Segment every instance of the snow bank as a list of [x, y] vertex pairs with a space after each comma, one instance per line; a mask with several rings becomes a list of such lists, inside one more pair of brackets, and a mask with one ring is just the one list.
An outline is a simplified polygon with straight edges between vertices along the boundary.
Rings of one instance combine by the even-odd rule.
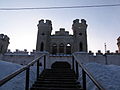
[[[91, 73], [98, 82], [100, 82], [100, 83], [105, 89], [106, 90], [120, 90], [120, 66], [112, 65], [104, 65], [96, 63], [89, 63], [85, 65], [86, 67], [89, 71], [90, 73], [91, 71]], [[96, 89], [95, 85], [87, 78], [87, 88], [89, 88], [89, 90], [99, 90], [97, 89]], [[78, 79], [81, 80], [81, 77]]]
[[[4, 85], [0, 87], [0, 90], [24, 90], [25, 84], [25, 72], [24, 72], [20, 74], [19, 75], [12, 79]], [[5, 76], [10, 74], [16, 70], [22, 67], [22, 66], [17, 64], [6, 62], [0, 60], [0, 79], [1, 79]], [[30, 71], [30, 84], [31, 86], [34, 82], [36, 78], [35, 74], [36, 76], [36, 68], [37, 67], [33, 66]]]
[[[84, 66], [92, 73], [96, 80], [98, 80], [101, 84], [106, 90], [119, 90], [120, 88], [120, 66], [112, 65], [103, 65], [96, 63], [89, 63]], [[0, 86], [0, 90], [24, 90], [25, 80], [25, 72], [22, 73], [13, 79], [11, 80], [1, 87]], [[2, 61], [0, 61], [0, 79], [1, 79], [5, 76], [9, 74], [22, 67], [21, 65], [10, 63]], [[32, 67], [30, 73], [30, 84], [32, 85], [34, 81], [37, 78], [35, 77], [36, 71], [36, 67]], [[88, 79], [87, 80], [87, 88], [90, 88], [87, 90], [97, 90], [94, 84]], [[81, 77], [79, 79], [81, 82]]]

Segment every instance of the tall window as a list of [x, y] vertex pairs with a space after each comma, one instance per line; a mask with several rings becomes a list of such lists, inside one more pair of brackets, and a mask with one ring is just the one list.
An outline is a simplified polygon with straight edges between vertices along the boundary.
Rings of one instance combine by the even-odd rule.
[[71, 54], [71, 46], [72, 45], [68, 44], [66, 46], [66, 54]]
[[64, 53], [64, 44], [62, 42], [59, 46], [59, 53]]
[[40, 51], [43, 51], [44, 49], [44, 43], [42, 42], [41, 44]]
[[52, 46], [52, 54], [57, 54], [57, 46], [58, 45], [54, 44]]
[[83, 51], [83, 44], [84, 43], [80, 42], [79, 47], [79, 51]]

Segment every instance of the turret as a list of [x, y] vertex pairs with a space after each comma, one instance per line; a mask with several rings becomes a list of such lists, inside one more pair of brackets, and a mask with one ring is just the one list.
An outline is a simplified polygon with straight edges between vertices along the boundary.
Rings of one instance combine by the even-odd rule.
[[38, 30], [41, 35], [43, 34], [46, 35], [50, 35], [52, 31], [52, 22], [50, 20], [46, 20], [46, 21], [45, 23], [43, 19], [41, 20], [40, 20], [38, 25], [36, 26], [38, 26]]
[[36, 49], [38, 51], [48, 51], [49, 49], [49, 43], [50, 39], [49, 41], [52, 30], [52, 22], [50, 20], [46, 20], [45, 23], [43, 19], [41, 21], [40, 19], [38, 26], [37, 24], [38, 28], [37, 40]]
[[82, 51], [87, 52], [87, 35], [86, 30], [88, 25], [86, 24], [86, 20], [85, 19], [81, 19], [81, 22], [79, 22], [79, 19], [77, 19], [73, 21], [72, 30], [73, 30], [74, 42], [74, 49], [75, 51], [73, 52], [78, 52]]
[[0, 55], [2, 53], [3, 54], [7, 52], [8, 46], [10, 42], [9, 41], [9, 37], [7, 35], [1, 34], [0, 35]]

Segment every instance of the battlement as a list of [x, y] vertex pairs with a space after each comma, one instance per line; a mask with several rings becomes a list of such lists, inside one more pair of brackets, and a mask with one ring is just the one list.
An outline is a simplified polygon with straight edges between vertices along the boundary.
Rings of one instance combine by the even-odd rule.
[[39, 19], [39, 24], [37, 25], [52, 25], [52, 24], [51, 20], [47, 20], [41, 19], [40, 21]]
[[69, 35], [69, 32], [64, 30], [66, 29], [64, 28], [60, 28], [60, 31], [56, 31], [55, 34], [56, 35], [60, 36], [64, 36]]
[[94, 53], [91, 51], [88, 52], [89, 55], [96, 55], [96, 56], [100, 55], [104, 56], [102, 55], [120, 55], [120, 54], [117, 49], [115, 52], [110, 52], [110, 51], [109, 49], [106, 53], [102, 53], [101, 50], [99, 50], [95, 53]]
[[27, 50], [28, 49], [20, 50], [16, 49], [15, 51], [11, 52], [11, 50], [9, 48], [5, 54], [6, 55], [13, 55], [14, 56], [15, 55], [35, 55], [33, 54], [37, 51], [35, 50], [34, 49], [31, 53], [30, 51], [30, 54], [29, 53]]
[[76, 29], [86, 29], [88, 25], [86, 24], [86, 20], [85, 19], [81, 19], [81, 22], [79, 22], [79, 19], [75, 19], [73, 22], [72, 28], [73, 30]]
[[9, 37], [7, 35], [1, 34], [0, 35], [0, 40], [6, 41], [9, 42]]

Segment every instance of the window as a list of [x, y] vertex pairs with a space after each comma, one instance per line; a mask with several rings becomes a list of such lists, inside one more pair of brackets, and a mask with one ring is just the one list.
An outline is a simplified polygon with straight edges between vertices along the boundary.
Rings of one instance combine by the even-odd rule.
[[64, 53], [64, 44], [62, 42], [59, 46], [59, 53]]
[[57, 54], [57, 46], [58, 45], [54, 44], [52, 46], [52, 54]]
[[80, 36], [82, 36], [82, 33], [79, 33]]
[[71, 45], [68, 43], [66, 46], [66, 54], [71, 54]]

